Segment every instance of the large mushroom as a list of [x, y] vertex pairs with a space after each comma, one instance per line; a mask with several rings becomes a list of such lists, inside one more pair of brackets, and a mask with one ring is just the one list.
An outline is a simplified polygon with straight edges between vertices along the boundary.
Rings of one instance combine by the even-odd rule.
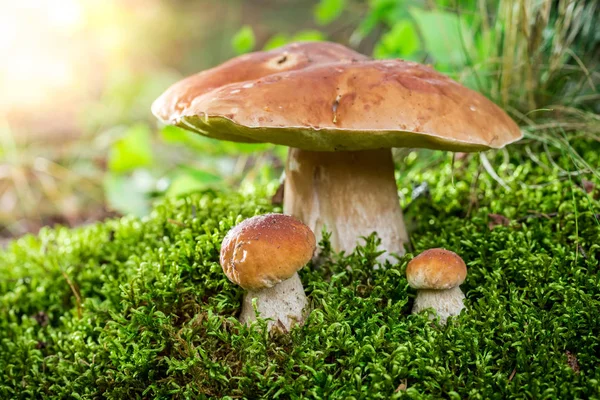
[[267, 214], [247, 219], [230, 230], [223, 241], [220, 254], [220, 262], [224, 272], [229, 280], [247, 290], [243, 302], [240, 322], [247, 323], [257, 320], [252, 301], [256, 299], [256, 305], [261, 317], [269, 320], [269, 328], [274, 327], [289, 331], [294, 324], [303, 323], [307, 301], [302, 284], [297, 272], [309, 262], [314, 252], [316, 245], [314, 234], [307, 226], [293, 217], [281, 214]]
[[331, 232], [331, 245], [336, 250], [353, 251], [360, 237], [377, 231], [384, 251], [404, 255], [404, 245], [408, 240], [397, 190], [391, 148], [396, 147], [424, 148], [468, 152], [500, 148], [523, 137], [518, 127], [500, 108], [480, 94], [465, 87], [425, 65], [401, 60], [372, 60], [340, 45], [324, 42], [292, 43], [272, 51], [246, 54], [175, 84], [153, 103], [152, 112], [164, 122], [182, 127], [212, 138], [242, 142], [269, 142], [289, 146], [284, 195], [284, 213], [296, 216], [310, 227], [319, 237], [324, 227]]

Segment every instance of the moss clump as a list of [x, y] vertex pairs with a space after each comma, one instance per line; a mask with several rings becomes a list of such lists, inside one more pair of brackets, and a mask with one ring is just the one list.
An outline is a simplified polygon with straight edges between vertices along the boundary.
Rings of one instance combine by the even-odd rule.
[[[367, 238], [363, 247], [347, 257], [329, 253], [325, 242], [325, 263], [320, 269], [304, 268], [300, 274], [314, 310], [305, 325], [286, 335], [268, 336], [264, 321], [252, 330], [236, 322], [243, 291], [228, 282], [217, 261], [220, 242], [230, 227], [250, 216], [272, 211], [263, 192], [252, 195], [205, 193], [159, 203], [147, 219], [124, 218], [76, 230], [54, 229], [18, 240], [0, 255], [0, 398], [202, 398], [207, 397], [328, 398], [581, 398], [600, 397], [600, 225], [597, 220], [599, 180], [580, 187], [582, 175], [568, 176], [561, 168], [574, 168], [570, 156], [559, 153], [533, 161], [515, 151], [513, 157], [504, 161], [502, 152], [492, 161], [511, 190], [504, 190], [481, 168], [477, 154], [453, 164], [446, 157], [429, 166], [430, 153], [406, 157], [405, 166], [399, 171], [401, 188], [408, 182], [429, 182], [431, 194], [406, 203], [408, 217], [414, 221], [413, 244], [416, 252], [432, 247], [445, 247], [457, 252], [468, 262], [469, 274], [462, 288], [467, 296], [467, 310], [443, 328], [429, 321], [425, 315], [409, 316], [415, 292], [408, 288], [404, 273], [410, 254], [384, 269], [374, 270], [376, 236]], [[580, 151], [590, 165], [600, 165], [600, 145], [586, 141]], [[407, 200], [412, 190], [403, 188]]]

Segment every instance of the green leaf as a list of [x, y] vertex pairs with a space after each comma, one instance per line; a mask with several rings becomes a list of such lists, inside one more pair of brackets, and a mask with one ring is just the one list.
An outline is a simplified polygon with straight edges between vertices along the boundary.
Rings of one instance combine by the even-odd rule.
[[267, 41], [263, 48], [263, 50], [269, 50], [280, 47], [290, 42], [291, 41], [289, 36], [281, 33], [273, 36]]
[[104, 179], [103, 183], [106, 199], [109, 206], [123, 215], [130, 214], [140, 217], [147, 215], [150, 209], [146, 188], [144, 186], [136, 176], [129, 176], [121, 174], [107, 173]]
[[436, 64], [444, 66], [462, 67], [466, 65], [466, 58], [465, 51], [473, 47], [472, 40], [473, 34], [462, 20], [455, 14], [437, 10], [432, 10], [428, 11], [411, 7], [410, 12], [417, 25], [425, 44], [426, 51], [433, 57]]
[[264, 50], [270, 50], [275, 48], [280, 47], [290, 42], [295, 41], [322, 41], [326, 39], [325, 35], [321, 32], [317, 30], [304, 30], [297, 33], [291, 37], [285, 34], [277, 34], [271, 37], [263, 47]]
[[375, 58], [385, 58], [400, 57], [408, 59], [412, 59], [412, 57], [420, 48], [420, 41], [415, 27], [412, 21], [408, 20], [402, 20], [395, 24], [392, 29], [383, 36], [374, 51]]
[[346, 4], [346, 0], [321, 0], [315, 8], [315, 18], [316, 22], [320, 25], [324, 25], [328, 24], [332, 22], [340, 16]]
[[370, 14], [366, 17], [369, 18], [372, 14], [376, 19], [376, 20], [388, 26], [393, 26], [396, 21], [406, 19], [409, 15], [406, 0], [375, 0], [372, 2]]
[[236, 33], [232, 39], [232, 46], [237, 53], [240, 54], [248, 52], [253, 50], [255, 46], [255, 36], [253, 30], [249, 25], [245, 25]]
[[163, 140], [167, 143], [172, 144], [181, 143], [185, 143], [187, 140], [190, 132], [176, 126], [171, 125], [167, 125], [161, 129], [160, 134]]
[[222, 153], [221, 149], [223, 146], [222, 141], [206, 137], [191, 131], [174, 126], [164, 126], [160, 133], [164, 142], [175, 145], [183, 145], [189, 148], [200, 151], [204, 153]]
[[350, 39], [350, 43], [356, 46], [379, 25], [389, 26], [393, 26], [397, 21], [404, 20], [409, 16], [406, 5], [405, 5], [403, 0], [371, 0], [369, 3], [369, 11], [352, 34]]
[[151, 133], [149, 127], [144, 124], [138, 124], [131, 127], [125, 132], [124, 136], [113, 144], [110, 150], [108, 166], [110, 171], [120, 173], [126, 172], [138, 168], [150, 165], [153, 160], [151, 142], [150, 137]]
[[229, 155], [235, 156], [241, 153], [250, 153], [258, 151], [264, 151], [272, 147], [272, 144], [260, 143], [244, 143], [225, 141], [207, 137], [175, 126], [165, 126], [160, 133], [162, 138], [166, 143], [174, 145], [183, 145], [188, 148], [202, 153], [204, 155], [210, 155], [214, 156]]
[[322, 41], [326, 39], [325, 35], [321, 32], [317, 30], [305, 30], [299, 32], [294, 35], [293, 40], [294, 41]]
[[183, 167], [177, 171], [173, 180], [166, 194], [168, 196], [177, 196], [190, 193], [196, 191], [204, 190], [210, 188], [218, 188], [223, 182], [222, 177], [205, 171], [187, 167]]

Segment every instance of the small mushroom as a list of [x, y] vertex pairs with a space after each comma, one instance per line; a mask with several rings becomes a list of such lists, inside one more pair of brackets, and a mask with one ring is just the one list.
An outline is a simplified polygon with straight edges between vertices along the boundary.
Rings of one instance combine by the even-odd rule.
[[[406, 274], [409, 285], [418, 291], [412, 310], [413, 315], [429, 308], [433, 308], [440, 319], [440, 324], [445, 324], [448, 317], [458, 315], [464, 307], [463, 301], [465, 297], [460, 289], [459, 285], [463, 283], [467, 274], [467, 268], [462, 258], [452, 251], [439, 248], [435, 248], [424, 251], [408, 263]], [[434, 315], [430, 315], [431, 320], [436, 317]]]
[[220, 256], [221, 267], [229, 280], [247, 290], [244, 297], [240, 321], [247, 324], [257, 319], [252, 302], [255, 297], [257, 304], [257, 309], [261, 317], [270, 320], [268, 324], [270, 330], [274, 326], [288, 332], [295, 323], [300, 324], [304, 322], [303, 310], [307, 307], [307, 299], [300, 279], [297, 272], [310, 261], [316, 246], [315, 236], [309, 228], [294, 217], [281, 214], [267, 214], [247, 219], [230, 230], [223, 241]]

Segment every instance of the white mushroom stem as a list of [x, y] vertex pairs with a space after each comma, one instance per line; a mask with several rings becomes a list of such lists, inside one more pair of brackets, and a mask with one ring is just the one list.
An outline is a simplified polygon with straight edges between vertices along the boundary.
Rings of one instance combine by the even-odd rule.
[[396, 185], [391, 149], [338, 152], [316, 152], [290, 148], [287, 162], [284, 195], [284, 213], [298, 218], [311, 228], [319, 241], [324, 226], [331, 235], [331, 245], [334, 250], [349, 253], [361, 242], [360, 237], [376, 232], [381, 239], [381, 249], [387, 251], [379, 260], [392, 259], [389, 253], [405, 254], [404, 245], [408, 240]]
[[[421, 289], [417, 290], [417, 296], [413, 306], [412, 313], [415, 314], [429, 308], [433, 308], [440, 319], [440, 324], [445, 324], [448, 317], [458, 315], [465, 306], [463, 302], [465, 297], [459, 286], [453, 288], [444, 290]], [[436, 315], [430, 314], [430, 319], [434, 319]]]
[[248, 291], [244, 297], [240, 321], [247, 324], [257, 319], [252, 303], [252, 299], [256, 297], [257, 309], [262, 319], [271, 319], [268, 323], [269, 330], [273, 327], [285, 328], [286, 332], [290, 330], [294, 324], [302, 324], [304, 321], [304, 310], [307, 305], [307, 300], [302, 283], [296, 272], [292, 277], [272, 287], [256, 291]]

